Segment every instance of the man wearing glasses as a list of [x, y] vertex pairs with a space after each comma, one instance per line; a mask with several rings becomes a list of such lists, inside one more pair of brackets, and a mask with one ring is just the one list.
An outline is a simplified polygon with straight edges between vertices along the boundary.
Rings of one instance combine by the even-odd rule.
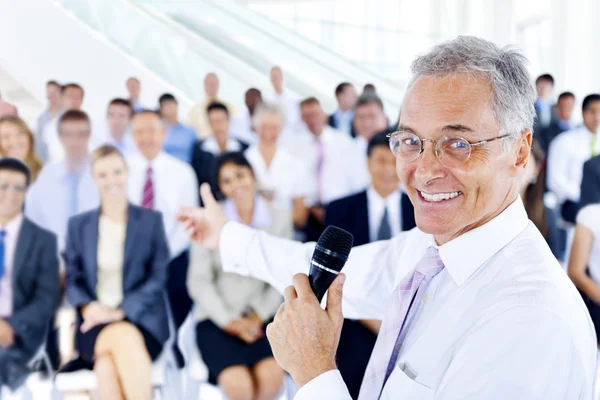
[[27, 364], [36, 353], [44, 341], [48, 326], [58, 305], [59, 289], [57, 246], [56, 236], [38, 226], [23, 216], [22, 211], [25, 196], [30, 180], [30, 172], [23, 163], [15, 159], [7, 158], [0, 160], [0, 390], [3, 384], [15, 390], [23, 383], [30, 371]]
[[[598, 343], [585, 305], [534, 225], [528, 219], [518, 192], [530, 154], [535, 95], [523, 56], [509, 48], [501, 49], [492, 43], [474, 37], [462, 37], [439, 45], [413, 62], [411, 79], [403, 102], [398, 131], [390, 135], [390, 146], [396, 157], [396, 170], [415, 208], [416, 229], [396, 235], [392, 239], [354, 248], [343, 272], [330, 286], [326, 310], [322, 310], [311, 290], [305, 274], [315, 244], [304, 245], [270, 237], [224, 219], [215, 202], [205, 200], [206, 210], [182, 210], [181, 219], [187, 220], [191, 237], [208, 246], [219, 246], [225, 270], [266, 280], [284, 293], [285, 301], [266, 331], [277, 362], [293, 377], [300, 389], [295, 399], [350, 399], [334, 360], [343, 318], [384, 320], [361, 386], [359, 399], [591, 399]], [[203, 187], [207, 200], [211, 194]]]

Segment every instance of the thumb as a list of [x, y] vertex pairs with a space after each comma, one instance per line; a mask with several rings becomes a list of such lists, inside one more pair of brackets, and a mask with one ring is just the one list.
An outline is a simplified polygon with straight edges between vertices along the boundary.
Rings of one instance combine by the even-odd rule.
[[218, 204], [212, 193], [210, 186], [208, 183], [203, 183], [200, 188], [200, 195], [205, 208], [209, 210], [213, 210], [214, 208], [218, 207]]
[[345, 274], [341, 273], [336, 278], [329, 287], [327, 297], [327, 302], [326, 309], [328, 313], [330, 318], [333, 322], [341, 324], [343, 320], [342, 307], [343, 287], [346, 278]]

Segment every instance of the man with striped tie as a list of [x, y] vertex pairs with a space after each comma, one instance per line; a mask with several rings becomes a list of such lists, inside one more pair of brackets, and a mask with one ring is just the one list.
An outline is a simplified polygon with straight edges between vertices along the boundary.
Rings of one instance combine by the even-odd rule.
[[[132, 121], [132, 136], [140, 152], [132, 154], [127, 160], [130, 169], [129, 176], [129, 197], [131, 202], [142, 207], [154, 209], [162, 213], [171, 256], [167, 288], [175, 324], [178, 329], [183, 323], [192, 306], [192, 302], [187, 291], [186, 282], [189, 259], [188, 252], [190, 243], [182, 224], [176, 221], [175, 214], [181, 206], [198, 206], [197, 180], [193, 169], [186, 163], [164, 152], [162, 148], [166, 130], [159, 115], [153, 111], [142, 111], [135, 114]], [[180, 366], [183, 366], [183, 359], [177, 347], [176, 352]]]
[[530, 155], [535, 95], [524, 57], [512, 48], [501, 49], [492, 43], [475, 37], [461, 37], [439, 45], [414, 61], [397, 131], [390, 135], [390, 148], [395, 155], [397, 172], [414, 206], [417, 228], [390, 239], [354, 248], [344, 269], [329, 289], [326, 311], [320, 307], [305, 275], [315, 244], [300, 244], [273, 238], [233, 222], [227, 222], [205, 190], [206, 211], [184, 209], [180, 214], [193, 238], [207, 245], [219, 245], [224, 269], [268, 281], [284, 293], [285, 302], [266, 331], [276, 360], [292, 376], [299, 387], [295, 400], [345, 400], [351, 398], [336, 367], [335, 353], [343, 318], [382, 319], [382, 326], [362, 383], [359, 399], [479, 400], [484, 399], [592, 399], [597, 349], [594, 327], [581, 297], [560, 266], [536, 227], [530, 222], [518, 193]]

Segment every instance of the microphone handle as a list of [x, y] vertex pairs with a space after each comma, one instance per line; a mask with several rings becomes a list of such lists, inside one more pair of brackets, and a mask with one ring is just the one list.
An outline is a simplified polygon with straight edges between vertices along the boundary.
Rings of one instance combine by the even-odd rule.
[[308, 278], [309, 278], [309, 282], [312, 289], [320, 304], [326, 292], [333, 281], [337, 276], [337, 274], [332, 273], [317, 267], [313, 265], [311, 265]]

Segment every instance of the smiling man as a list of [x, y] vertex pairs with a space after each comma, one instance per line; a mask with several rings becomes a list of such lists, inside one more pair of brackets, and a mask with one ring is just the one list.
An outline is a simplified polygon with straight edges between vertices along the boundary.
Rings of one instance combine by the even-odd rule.
[[315, 244], [304, 245], [270, 237], [233, 222], [226, 222], [206, 187], [202, 189], [207, 207], [203, 210], [184, 209], [180, 215], [194, 239], [208, 246], [219, 246], [225, 270], [263, 279], [284, 292], [285, 301], [267, 332], [276, 360], [294, 379], [300, 389], [295, 399], [351, 399], [334, 362], [343, 318], [384, 320], [361, 387], [359, 399], [591, 399], [597, 349], [594, 329], [581, 298], [556, 261], [538, 230], [528, 219], [518, 191], [530, 155], [535, 95], [523, 56], [509, 48], [502, 49], [480, 38], [462, 37], [440, 45], [412, 63], [412, 79], [405, 94], [398, 131], [390, 136], [390, 146], [396, 157], [396, 170], [415, 208], [416, 229], [396, 235], [392, 239], [354, 248], [344, 271], [330, 287], [326, 311], [320, 307], [304, 274], [293, 274], [307, 270]]

